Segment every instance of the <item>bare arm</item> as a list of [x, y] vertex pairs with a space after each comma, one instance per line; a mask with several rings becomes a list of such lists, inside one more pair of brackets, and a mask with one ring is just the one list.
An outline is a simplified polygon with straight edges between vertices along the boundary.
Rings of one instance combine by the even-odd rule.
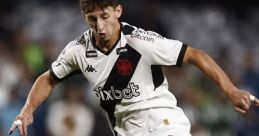
[[[251, 104], [251, 102], [249, 98], [251, 95], [248, 91], [240, 90], [236, 87], [225, 73], [216, 63], [208, 54], [198, 49], [188, 47], [185, 54], [184, 58], [183, 63], [195, 65], [197, 67], [206, 75], [213, 81], [216, 83], [231, 102], [233, 105], [236, 111], [243, 113], [247, 113], [246, 112], [249, 108]], [[258, 107], [259, 105], [259, 100], [257, 99], [256, 98], [255, 103]]]
[[9, 132], [9, 136], [18, 126], [19, 131], [22, 136], [27, 135], [27, 126], [31, 124], [33, 121], [33, 113], [36, 109], [51, 93], [53, 89], [58, 82], [55, 81], [50, 74], [49, 70], [38, 77], [33, 86], [29, 94], [26, 102], [18, 116], [17, 115], [16, 120], [21, 120], [22, 124], [18, 124], [14, 122]]

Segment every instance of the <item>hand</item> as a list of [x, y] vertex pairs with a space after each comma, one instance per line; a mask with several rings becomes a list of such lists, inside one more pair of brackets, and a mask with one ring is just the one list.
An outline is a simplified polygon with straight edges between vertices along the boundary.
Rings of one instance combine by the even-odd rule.
[[234, 108], [236, 111], [241, 113], [244, 114], [248, 111], [251, 105], [254, 104], [258, 107], [259, 107], [259, 102], [258, 98], [257, 98], [248, 92], [243, 90], [237, 90], [232, 92], [229, 98], [234, 107]]
[[17, 127], [21, 136], [27, 136], [28, 132], [27, 134], [27, 128], [31, 123], [32, 125], [33, 120], [33, 116], [31, 111], [30, 113], [29, 110], [25, 111], [27, 110], [22, 110], [22, 112], [17, 116], [10, 129], [8, 134], [10, 135], [14, 132]]

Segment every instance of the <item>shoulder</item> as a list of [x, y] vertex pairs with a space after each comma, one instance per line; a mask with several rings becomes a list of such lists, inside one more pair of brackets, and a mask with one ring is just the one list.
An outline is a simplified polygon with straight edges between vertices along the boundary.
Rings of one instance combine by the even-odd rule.
[[124, 35], [131, 35], [133, 32], [134, 31], [138, 29], [138, 28], [127, 23], [123, 22], [121, 23], [122, 25], [122, 31]]
[[135, 26], [130, 25], [126, 23], [122, 23], [122, 31], [125, 36], [126, 39], [128, 43], [137, 44], [145, 44], [150, 45], [155, 44], [158, 40], [160, 43], [160, 40], [164, 40], [165, 38], [159, 34], [153, 31], [148, 31], [141, 28], [139, 28]]
[[85, 33], [82, 34], [78, 37], [71, 41], [67, 44], [66, 45], [61, 52], [59, 56], [59, 58], [66, 59], [66, 60], [70, 60], [77, 57], [77, 56], [81, 56], [80, 55], [84, 54], [84, 51], [87, 46], [88, 37], [85, 31]]
[[76, 46], [77, 45], [81, 45], [85, 46], [87, 43], [88, 45], [88, 43], [90, 39], [89, 40], [90, 36], [90, 33], [89, 35], [90, 31], [89, 29], [88, 31], [87, 31], [83, 33], [74, 40], [71, 42], [74, 42]]
[[64, 49], [64, 50], [68, 50], [66, 51], [71, 50], [69, 51], [73, 50], [76, 50], [84, 48], [89, 44], [88, 41], [89, 43], [89, 38], [88, 31], [85, 32], [73, 40], [68, 43]]

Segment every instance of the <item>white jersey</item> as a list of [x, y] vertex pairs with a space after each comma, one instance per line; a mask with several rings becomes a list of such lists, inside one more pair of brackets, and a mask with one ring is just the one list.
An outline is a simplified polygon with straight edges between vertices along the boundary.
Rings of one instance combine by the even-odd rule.
[[62, 80], [75, 73], [81, 73], [88, 79], [91, 88], [99, 99], [101, 107], [106, 111], [113, 126], [115, 126], [116, 115], [120, 113], [142, 109], [160, 107], [169, 107], [176, 108], [176, 100], [173, 94], [168, 89], [168, 84], [166, 79], [162, 72], [161, 66], [180, 66], [181, 64], [187, 47], [182, 42], [165, 38], [154, 32], [137, 28], [126, 23], [121, 23], [121, 32], [120, 37], [111, 52], [103, 53], [95, 44], [92, 37], [92, 30], [86, 31], [81, 37], [69, 43], [61, 53], [57, 60], [53, 62], [50, 71], [52, 76], [58, 80]]

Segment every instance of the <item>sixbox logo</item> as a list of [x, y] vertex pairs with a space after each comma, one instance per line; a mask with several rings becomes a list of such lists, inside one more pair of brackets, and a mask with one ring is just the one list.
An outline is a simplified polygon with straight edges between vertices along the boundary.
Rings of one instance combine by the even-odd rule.
[[139, 86], [134, 84], [135, 83], [129, 83], [128, 87], [122, 90], [116, 90], [112, 85], [110, 90], [104, 90], [102, 89], [104, 88], [100, 87], [96, 90], [94, 90], [95, 93], [98, 98], [99, 99], [104, 101], [109, 100], [119, 100], [123, 98], [126, 99], [131, 99], [131, 98], [139, 96], [140, 94], [138, 90], [139, 88]]

